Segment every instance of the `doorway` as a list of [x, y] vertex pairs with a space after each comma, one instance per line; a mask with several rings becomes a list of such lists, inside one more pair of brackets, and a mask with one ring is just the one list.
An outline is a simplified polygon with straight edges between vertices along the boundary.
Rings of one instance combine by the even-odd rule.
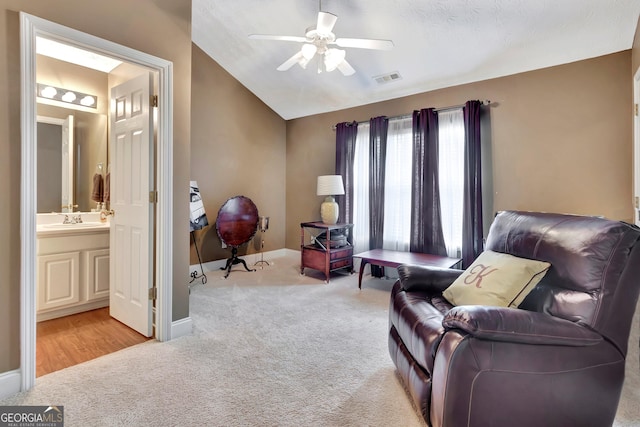
[[22, 108], [21, 115], [22, 142], [21, 157], [21, 293], [21, 365], [20, 370], [21, 390], [28, 390], [35, 384], [36, 318], [35, 311], [36, 257], [36, 181], [36, 92], [35, 66], [36, 60], [35, 45], [36, 37], [56, 40], [86, 50], [91, 51], [145, 68], [158, 74], [158, 100], [156, 113], [157, 125], [157, 183], [156, 226], [157, 244], [154, 258], [155, 264], [154, 274], [157, 297], [155, 301], [155, 338], [163, 342], [171, 338], [172, 253], [173, 239], [172, 211], [173, 207], [173, 188], [171, 176], [172, 156], [172, 110], [173, 106], [172, 83], [172, 66], [171, 62], [21, 12], [20, 20], [22, 80], [21, 85]]
[[[122, 135], [116, 129], [127, 120], [114, 120], [109, 107], [116, 104], [111, 93], [122, 84], [131, 82], [141, 76], [147, 81], [146, 100], [153, 93], [157, 77], [147, 69], [63, 44], [53, 40], [36, 37], [37, 111], [37, 227], [38, 249], [37, 278], [36, 377], [117, 351], [144, 341], [153, 336], [151, 309], [147, 288], [137, 291], [145, 298], [147, 307], [127, 306], [123, 315], [122, 303], [110, 301], [119, 289], [132, 289], [125, 279], [109, 273], [110, 265], [121, 263], [122, 267], [113, 269], [117, 274], [131, 258], [132, 251], [152, 269], [152, 257], [147, 249], [147, 254], [126, 248], [119, 250], [109, 242], [109, 228], [118, 230], [123, 211], [123, 189], [134, 188], [146, 178], [146, 186], [154, 187], [155, 177], [139, 168], [124, 167], [113, 161], [129, 162], [130, 156], [115, 155], [119, 146], [109, 142], [109, 135]], [[137, 145], [144, 137], [132, 141], [153, 172], [153, 118], [147, 103], [146, 110], [135, 117], [146, 117], [146, 150]], [[104, 213], [117, 211], [119, 215], [111, 217], [111, 227], [105, 228], [100, 219]], [[140, 323], [134, 325], [128, 318], [139, 309], [143, 310]], [[64, 99], [67, 94], [83, 93], [92, 103], [77, 104], [82, 95]], [[137, 230], [152, 229], [154, 220], [148, 214], [146, 220]], [[63, 220], [81, 218], [80, 224], [61, 224]], [[132, 170], [120, 186], [122, 171]], [[152, 205], [138, 201], [137, 205], [152, 210]], [[152, 239], [146, 239], [148, 248], [154, 247]], [[150, 282], [135, 279], [134, 284]], [[136, 270], [136, 279], [144, 268]]]

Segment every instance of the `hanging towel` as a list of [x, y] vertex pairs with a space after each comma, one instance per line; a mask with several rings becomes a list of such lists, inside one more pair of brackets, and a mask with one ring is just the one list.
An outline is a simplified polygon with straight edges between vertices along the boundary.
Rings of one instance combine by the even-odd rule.
[[101, 174], [95, 173], [93, 179], [93, 189], [91, 195], [91, 199], [96, 202], [100, 203], [103, 199], [104, 189], [103, 178]]
[[110, 172], [106, 174], [105, 179], [104, 187], [103, 200], [104, 203], [110, 202]]

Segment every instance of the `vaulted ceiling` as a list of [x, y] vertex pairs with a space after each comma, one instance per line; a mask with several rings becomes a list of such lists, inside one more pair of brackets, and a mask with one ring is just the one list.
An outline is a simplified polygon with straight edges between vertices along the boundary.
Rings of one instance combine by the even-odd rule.
[[[205, 52], [284, 119], [291, 119], [380, 101], [451, 86], [582, 60], [631, 48], [640, 10], [640, 0], [329, 0], [320, 2], [313, 0], [192, 0], [192, 40]], [[291, 41], [254, 40], [247, 37], [251, 34], [304, 36], [307, 28], [315, 25], [320, 7], [338, 17], [333, 31], [338, 38], [392, 39], [395, 47], [390, 51], [345, 48], [347, 61], [357, 72], [347, 77], [338, 71], [318, 73], [318, 65], [312, 62], [304, 69], [296, 64], [287, 71], [277, 71], [276, 68], [299, 51], [302, 43]], [[375, 78], [397, 73], [400, 78], [379, 82]]]

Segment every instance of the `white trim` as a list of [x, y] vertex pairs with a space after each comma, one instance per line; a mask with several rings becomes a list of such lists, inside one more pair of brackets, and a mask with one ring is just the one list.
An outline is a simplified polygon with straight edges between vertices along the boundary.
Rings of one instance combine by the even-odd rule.
[[17, 393], [21, 390], [21, 375], [20, 370], [15, 370], [6, 372], [0, 374], [0, 399], [3, 399]]
[[35, 42], [36, 32], [35, 23], [20, 12], [21, 26], [21, 140], [21, 237], [21, 315], [20, 319], [21, 353], [20, 360], [21, 390], [29, 390], [35, 382], [36, 317], [35, 301], [36, 267], [36, 194], [35, 189], [37, 184], [36, 167], [36, 147], [35, 140], [36, 136], [35, 73]]
[[171, 335], [172, 339], [174, 339], [182, 336], [191, 335], [193, 328], [193, 320], [189, 317], [187, 317], [174, 322], [173, 322], [171, 326]]
[[[635, 198], [640, 196], [640, 115], [634, 114], [633, 120], [634, 124], [634, 153], [632, 165], [634, 180], [634, 188], [633, 193], [634, 199], [632, 202], [633, 206], [634, 218], [633, 220], [636, 225], [640, 226], [640, 210], [635, 205]], [[635, 106], [640, 104], [640, 67], [635, 74], [633, 81], [634, 102]]]
[[164, 314], [156, 317], [156, 338], [160, 341], [167, 341], [171, 339], [173, 280], [173, 151], [173, 66], [172, 62], [166, 62], [166, 66], [158, 68], [159, 75], [158, 82], [158, 127], [157, 134], [158, 138], [157, 147], [157, 185], [158, 199], [156, 217], [156, 284], [158, 291], [158, 297], [156, 303], [156, 313]]
[[43, 123], [48, 124], [57, 125], [61, 126], [64, 125], [66, 120], [64, 119], [38, 115], [36, 119], [38, 123]]
[[35, 309], [36, 257], [36, 100], [35, 86], [36, 36], [40, 36], [147, 68], [159, 74], [158, 135], [158, 149], [157, 186], [158, 196], [156, 230], [156, 256], [155, 260], [158, 294], [156, 314], [156, 340], [165, 341], [171, 339], [173, 266], [173, 191], [172, 173], [173, 157], [173, 64], [169, 61], [24, 13], [20, 11], [21, 69], [21, 130], [22, 134], [21, 165], [21, 311], [20, 319], [21, 353], [20, 364], [21, 390], [29, 390], [35, 383], [36, 314]]
[[76, 314], [109, 306], [109, 299], [102, 299], [88, 302], [74, 306], [62, 308], [52, 309], [49, 311], [43, 311], [37, 314], [37, 322], [49, 320]]

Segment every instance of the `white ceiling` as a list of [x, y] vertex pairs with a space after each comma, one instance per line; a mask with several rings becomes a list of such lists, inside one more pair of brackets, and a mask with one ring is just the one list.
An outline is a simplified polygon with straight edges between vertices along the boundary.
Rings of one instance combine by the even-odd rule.
[[[337, 37], [389, 39], [396, 45], [392, 51], [382, 51], [348, 48], [346, 58], [357, 72], [346, 78], [338, 71], [318, 74], [312, 63], [305, 70], [297, 65], [282, 73], [275, 69], [300, 49], [300, 43], [248, 39], [248, 34], [269, 34], [303, 36], [307, 27], [315, 25], [319, 6], [318, 0], [192, 0], [192, 40], [206, 53], [283, 118], [290, 119], [352, 107], [427, 91], [595, 57], [631, 48], [640, 10], [640, 0], [323, 0], [322, 10], [337, 15], [338, 19], [333, 31]], [[397, 72], [403, 78], [379, 85], [372, 77]]]

